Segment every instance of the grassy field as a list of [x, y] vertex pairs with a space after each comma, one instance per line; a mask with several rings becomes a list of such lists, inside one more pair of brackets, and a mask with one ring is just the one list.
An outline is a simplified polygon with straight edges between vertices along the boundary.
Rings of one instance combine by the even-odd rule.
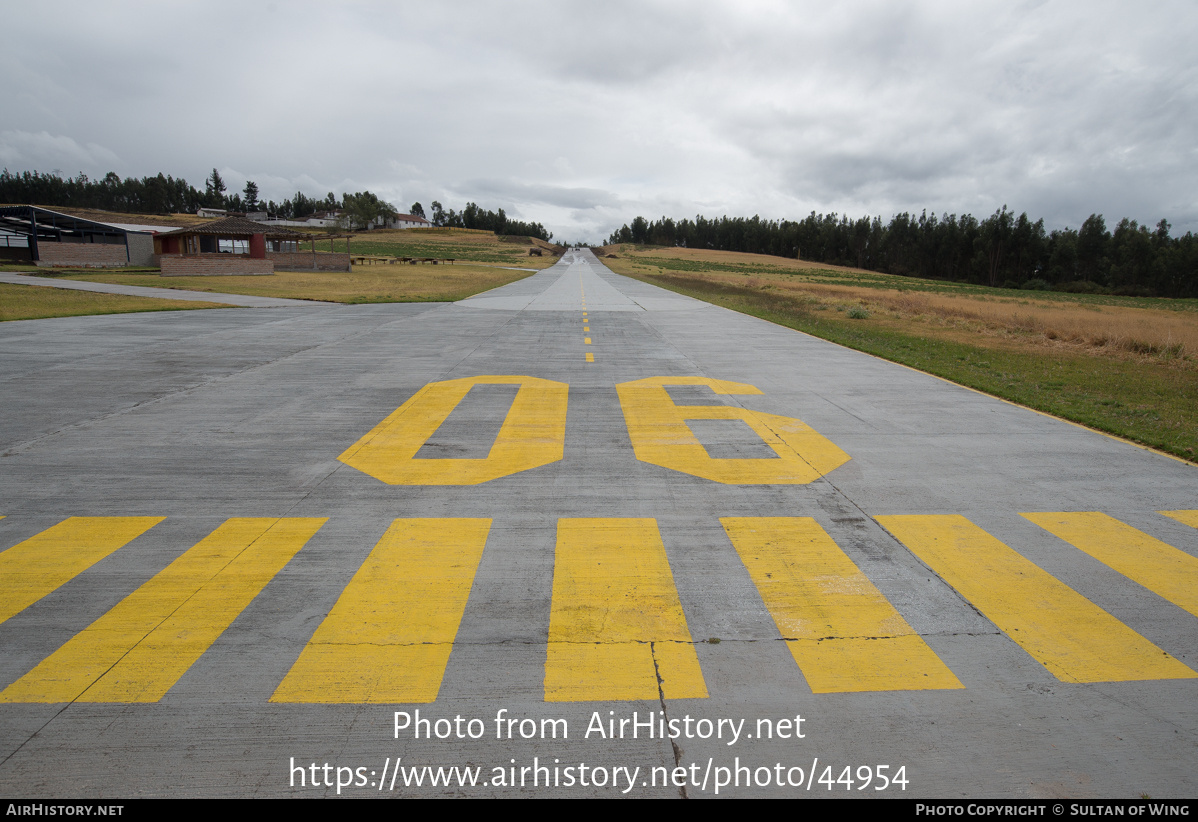
[[[226, 276], [162, 277], [156, 273], [102, 272], [73, 272], [66, 276], [75, 280], [200, 291], [347, 303], [453, 301], [521, 279], [529, 273], [491, 266], [456, 264], [452, 265], [372, 265], [354, 266], [353, 272], [280, 272], [267, 276]], [[44, 268], [37, 273], [45, 277]]]
[[[64, 277], [76, 280], [224, 293], [350, 303], [434, 301], [454, 301], [524, 278], [531, 272], [511, 269], [543, 269], [557, 262], [554, 245], [529, 238], [503, 238], [490, 232], [461, 229], [378, 230], [353, 237], [348, 244], [353, 255], [454, 259], [454, 264], [377, 264], [355, 265], [352, 272], [276, 272], [273, 276], [161, 277], [156, 269], [36, 269], [29, 265], [0, 265], [0, 270], [29, 272], [44, 277]], [[345, 251], [346, 239], [328, 240], [316, 233], [318, 251]], [[531, 247], [542, 248], [543, 256], [527, 256]]]
[[218, 303], [213, 303], [137, 297], [33, 286], [0, 283], [0, 321], [19, 320], [88, 315], [156, 311], [197, 309], [223, 307]]
[[952, 381], [1198, 462], [1198, 301], [1029, 292], [906, 278], [766, 256], [700, 250], [623, 247], [596, 249], [613, 271], [756, 316], [943, 377]]
[[[433, 229], [377, 230], [354, 235], [348, 244], [348, 249], [352, 254], [398, 257], [433, 258], [540, 269], [553, 265], [558, 259], [551, 252], [557, 248], [553, 244], [531, 238], [519, 237], [505, 238], [488, 231], [450, 228], [431, 228]], [[347, 246], [346, 239], [328, 240], [322, 238], [322, 233], [306, 232], [317, 238], [317, 250], [346, 252]], [[534, 247], [542, 249], [542, 256], [529, 256], [529, 250]]]

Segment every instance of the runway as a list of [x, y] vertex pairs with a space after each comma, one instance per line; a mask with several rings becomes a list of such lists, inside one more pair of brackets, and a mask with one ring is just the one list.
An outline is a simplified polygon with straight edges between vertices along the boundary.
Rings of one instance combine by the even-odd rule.
[[1198, 471], [1191, 465], [840, 346], [613, 274], [585, 249], [526, 279], [454, 304], [286, 305], [13, 322], [0, 325], [0, 793], [13, 797], [252, 796], [707, 796], [1084, 797], [1193, 796], [1198, 789]]

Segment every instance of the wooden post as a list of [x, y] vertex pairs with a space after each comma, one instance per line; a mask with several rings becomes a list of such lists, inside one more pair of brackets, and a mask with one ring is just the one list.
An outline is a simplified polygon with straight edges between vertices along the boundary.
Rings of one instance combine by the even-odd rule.
[[36, 211], [30, 207], [30, 221], [31, 231], [29, 239], [29, 246], [31, 250], [31, 261], [40, 261], [40, 253], [37, 235], [37, 226]]

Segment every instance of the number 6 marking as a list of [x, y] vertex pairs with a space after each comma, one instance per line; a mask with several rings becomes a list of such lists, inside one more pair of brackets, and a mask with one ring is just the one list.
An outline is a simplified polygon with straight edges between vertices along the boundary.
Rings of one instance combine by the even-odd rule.
[[[665, 390], [665, 385], [706, 385], [719, 395], [763, 394], [760, 390], [748, 384], [697, 377], [654, 377], [616, 385], [635, 456], [641, 461], [724, 484], [807, 484], [847, 462], [851, 458], [827, 439], [798, 419], [731, 406], [677, 406]], [[777, 455], [777, 459], [730, 458], [711, 458], [686, 423], [688, 419], [743, 420]]]
[[[566, 383], [524, 376], [479, 376], [429, 383], [339, 457], [340, 461], [391, 485], [474, 485], [558, 461], [563, 459], [568, 392]], [[472, 388], [479, 384], [516, 384], [520, 387], [488, 456], [484, 459], [415, 459], [415, 455]]]

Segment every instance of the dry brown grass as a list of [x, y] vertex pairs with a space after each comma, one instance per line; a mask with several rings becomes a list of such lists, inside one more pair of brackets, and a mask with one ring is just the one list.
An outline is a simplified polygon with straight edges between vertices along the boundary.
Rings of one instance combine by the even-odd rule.
[[1198, 353], [1198, 316], [1191, 312], [1133, 307], [1101, 306], [1042, 301], [1024, 297], [973, 297], [841, 286], [824, 286], [813, 283], [790, 283], [771, 278], [750, 278], [759, 287], [796, 295], [805, 295], [821, 303], [850, 303], [905, 319], [955, 327], [980, 333], [1008, 333], [1037, 338], [1043, 344], [1073, 344], [1105, 349], [1107, 353], [1176, 356]]
[[[870, 275], [875, 277], [877, 272], [871, 272], [861, 269], [769, 255], [704, 249], [695, 249], [672, 247], [650, 248], [633, 252], [635, 259], [652, 260], [673, 259], [729, 265], [764, 265], [774, 268], [799, 272], [818, 270]], [[622, 247], [618, 245], [593, 248], [595, 255], [617, 254], [617, 260], [621, 254], [627, 255], [627, 246]]]
[[1175, 361], [1179, 366], [1198, 368], [1198, 311], [1123, 305], [1102, 305], [1053, 297], [1036, 297], [1036, 292], [1018, 291], [983, 294], [907, 290], [897, 276], [893, 288], [879, 287], [878, 280], [887, 276], [861, 271], [871, 284], [860, 286], [819, 282], [818, 277], [788, 275], [787, 271], [833, 271], [849, 275], [859, 271], [769, 256], [677, 248], [637, 251], [603, 261], [622, 273], [645, 274], [644, 265], [680, 259], [729, 266], [766, 265], [779, 271], [747, 274], [728, 271], [686, 271], [687, 278], [774, 293], [815, 310], [862, 306], [880, 320], [887, 318], [903, 325], [915, 324], [921, 333], [964, 341], [969, 337], [1005, 338], [1008, 343], [1055, 349], [1067, 348], [1091, 354], [1124, 359], [1146, 357]]
[[72, 275], [72, 279], [220, 293], [229, 293], [349, 303], [409, 301], [452, 301], [527, 277], [527, 272], [514, 271], [493, 266], [456, 264], [452, 265], [355, 265], [352, 272], [278, 272], [269, 276], [230, 276], [162, 277], [157, 274], [103, 273]]
[[1186, 362], [1186, 354], [1198, 354], [1198, 316], [1191, 312], [1133, 307], [1083, 305], [1015, 298], [981, 298], [859, 288], [828, 287], [806, 284], [801, 290], [815, 296], [853, 302], [872, 310], [885, 312], [894, 317], [988, 335], [1018, 335], [1025, 342], [1052, 347], [1067, 346], [1091, 348], [1094, 353], [1115, 356], [1137, 355], [1173, 358]]
[[37, 206], [49, 210], [99, 222], [134, 225], [169, 226], [181, 227], [212, 222], [211, 218], [197, 217], [193, 214], [137, 214], [105, 211], [100, 209], [78, 208], [66, 206]]

